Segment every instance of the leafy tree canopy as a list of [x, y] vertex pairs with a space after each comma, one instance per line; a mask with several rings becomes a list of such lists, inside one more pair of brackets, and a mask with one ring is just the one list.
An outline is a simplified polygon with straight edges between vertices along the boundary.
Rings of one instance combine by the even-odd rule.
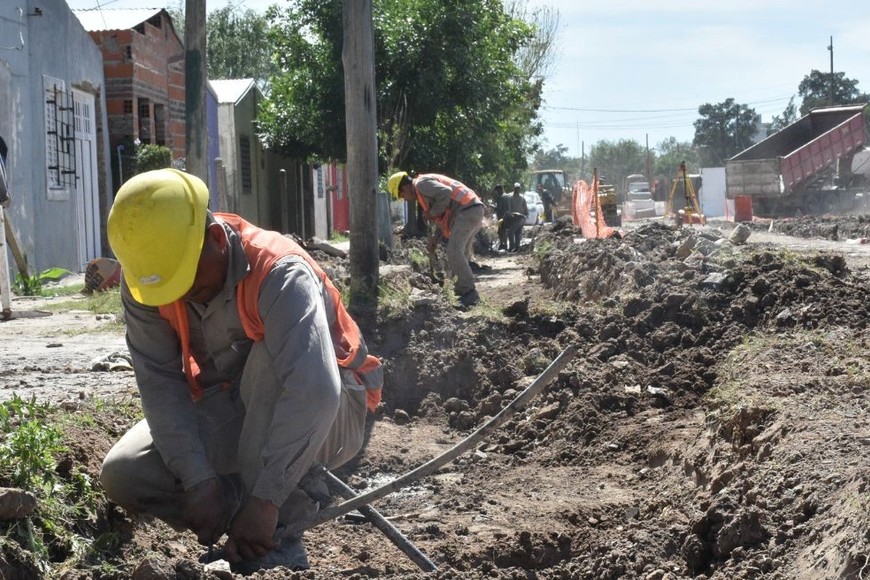
[[[521, 171], [533, 149], [531, 141], [543, 132], [535, 115], [540, 104], [541, 80], [534, 80], [521, 70], [516, 61], [518, 51], [535, 39], [535, 27], [522, 20], [510, 17], [499, 0], [378, 0], [373, 5], [380, 169], [383, 174], [394, 169], [444, 172], [482, 190], [499, 178]], [[273, 147], [302, 158], [346, 159], [343, 70], [340, 63], [343, 29], [341, 0], [290, 0], [288, 5], [269, 9], [273, 24], [269, 35], [275, 46], [279, 73], [272, 78], [272, 93], [259, 118], [264, 137]]]
[[570, 159], [565, 155], [569, 148], [561, 143], [552, 149], [546, 151], [542, 150], [537, 151], [533, 158], [531, 169], [535, 170], [552, 169], [563, 169]]
[[656, 147], [656, 153], [652, 165], [652, 171], [654, 176], [662, 177], [668, 180], [676, 176], [681, 162], [685, 161], [689, 172], [694, 173], [698, 172], [701, 166], [699, 152], [690, 142], [680, 142], [675, 137], [671, 137], [658, 143]]
[[616, 186], [618, 190], [622, 189], [625, 177], [630, 174], [645, 173], [646, 161], [646, 150], [636, 140], [622, 139], [616, 142], [602, 140], [593, 145], [590, 151], [588, 168], [597, 168], [599, 178], [606, 183]]
[[207, 74], [210, 79], [228, 79], [255, 78], [261, 85], [271, 75], [274, 69], [272, 62], [272, 47], [268, 36], [269, 18], [250, 9], [240, 12], [229, 3], [226, 7], [212, 11], [208, 15], [206, 23], [207, 63]]
[[755, 121], [757, 116], [755, 110], [744, 104], [736, 103], [733, 98], [729, 98], [718, 104], [704, 104], [699, 107], [698, 111], [701, 118], [694, 122], [695, 133], [693, 144], [701, 149], [701, 158], [703, 165], [722, 166], [728, 158], [751, 146], [756, 129]]
[[788, 104], [781, 115], [774, 116], [768, 130], [768, 136], [784, 128], [797, 120], [798, 116], [797, 108], [795, 102], [794, 95], [789, 100]]
[[[803, 98], [799, 112], [804, 115], [814, 108], [823, 107], [830, 104], [829, 99], [832, 82], [832, 77], [830, 73], [826, 73], [813, 69], [801, 82], [798, 88], [798, 94]], [[857, 104], [870, 102], [870, 95], [860, 92], [858, 88], [858, 81], [846, 77], [844, 72], [835, 72], [833, 76], [833, 105]]]

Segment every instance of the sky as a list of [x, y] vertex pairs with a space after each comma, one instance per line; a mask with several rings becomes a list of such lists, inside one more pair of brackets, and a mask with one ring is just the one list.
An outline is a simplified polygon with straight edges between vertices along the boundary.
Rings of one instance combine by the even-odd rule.
[[[814, 69], [829, 73], [832, 53], [834, 70], [858, 81], [858, 90], [870, 93], [870, 7], [868, 0], [828, 0], [820, 3], [803, 0], [527, 0], [529, 11], [544, 6], [559, 13], [554, 62], [544, 81], [544, 149], [565, 146], [567, 156], [578, 157], [598, 141], [634, 140], [651, 148], [673, 136], [679, 141], [692, 141], [698, 107], [706, 103], [716, 104], [731, 98], [756, 110], [765, 123], [783, 112], [792, 96], [799, 107], [797, 92], [800, 81]], [[72, 9], [88, 8], [179, 7], [184, 0], [66, 0]], [[261, 12], [278, 0], [232, 0], [232, 5]], [[227, 2], [210, 0], [209, 10], [226, 6]], [[828, 48], [833, 37], [833, 52]]]

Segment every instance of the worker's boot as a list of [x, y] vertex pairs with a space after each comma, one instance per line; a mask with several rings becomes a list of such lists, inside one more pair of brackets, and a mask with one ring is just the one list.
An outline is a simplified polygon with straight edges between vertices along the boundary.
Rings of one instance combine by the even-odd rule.
[[480, 298], [478, 293], [475, 288], [463, 294], [459, 297], [459, 301], [462, 306], [466, 308], [469, 308], [476, 305], [480, 302]]

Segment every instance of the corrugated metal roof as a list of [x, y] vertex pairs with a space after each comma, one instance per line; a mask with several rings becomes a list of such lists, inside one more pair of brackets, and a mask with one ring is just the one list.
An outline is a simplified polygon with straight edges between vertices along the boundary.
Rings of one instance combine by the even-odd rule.
[[129, 30], [150, 19], [161, 12], [163, 8], [150, 8], [118, 9], [105, 8], [101, 9], [72, 10], [86, 31]]
[[254, 78], [240, 79], [210, 80], [209, 81], [215, 93], [218, 103], [238, 103], [255, 85]]

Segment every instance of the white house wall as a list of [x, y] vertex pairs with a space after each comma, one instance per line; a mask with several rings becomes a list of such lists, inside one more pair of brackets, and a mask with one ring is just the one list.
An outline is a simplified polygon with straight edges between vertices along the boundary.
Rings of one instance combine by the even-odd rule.
[[[267, 225], [268, 208], [268, 192], [263, 191], [266, 181], [262, 176], [265, 164], [264, 153], [255, 132], [253, 123], [256, 116], [256, 91], [248, 91], [242, 99], [234, 105], [234, 123], [236, 135], [237, 166], [239, 174], [237, 182], [240, 214], [246, 219], [258, 225]], [[242, 157], [241, 152], [241, 142], [245, 138], [250, 146], [250, 192], [244, 193], [241, 172]]]
[[[43, 84], [46, 77], [61, 80], [67, 93], [74, 88], [97, 96], [97, 122], [106, 127], [102, 54], [63, 0], [41, 0], [37, 1], [3, 0], [0, 4], [0, 68], [9, 72], [0, 75], [0, 109], [0, 131], [9, 148], [8, 167], [12, 204], [8, 212], [19, 242], [33, 270], [37, 272], [54, 266], [79, 271], [75, 187], [49, 190], [47, 178], [45, 104]], [[100, 167], [101, 191], [109, 191], [110, 178], [103, 163]], [[108, 143], [103, 137], [98, 144], [98, 154], [107, 159]]]
[[238, 157], [238, 140], [236, 136], [234, 114], [234, 103], [219, 103], [217, 107], [218, 114], [219, 142], [220, 153], [226, 173], [228, 212], [240, 214], [240, 204], [239, 195], [241, 190], [240, 177], [238, 173], [239, 162]]

